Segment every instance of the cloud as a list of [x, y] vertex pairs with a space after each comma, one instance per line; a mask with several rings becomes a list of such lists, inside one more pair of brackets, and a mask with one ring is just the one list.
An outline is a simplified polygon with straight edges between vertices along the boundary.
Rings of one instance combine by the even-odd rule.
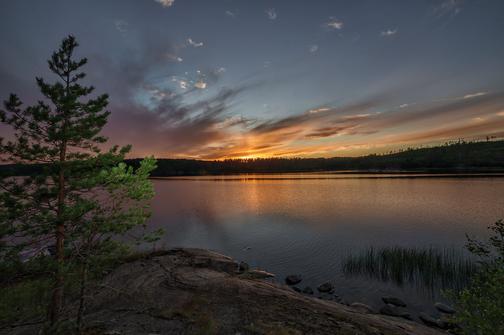
[[334, 19], [331, 18], [331, 20], [325, 24], [325, 25], [331, 29], [336, 30], [340, 30], [343, 28], [344, 24], [342, 21]]
[[274, 8], [270, 8], [271, 9], [267, 9], [265, 12], [267, 16], [270, 20], [275, 20], [277, 18], [277, 14]]
[[169, 53], [166, 54], [166, 59], [167, 59], [174, 62], [182, 62], [183, 60], [184, 59], [176, 55]]
[[463, 96], [463, 99], [467, 99], [483, 96], [487, 94], [487, 92], [475, 92], [477, 93], [468, 94]]
[[[475, 99], [461, 99], [439, 103], [417, 104], [415, 110], [399, 111], [397, 109], [383, 110], [383, 106], [387, 105], [390, 94], [380, 94], [349, 104], [334, 107], [328, 106], [315, 107], [301, 113], [282, 118], [261, 120], [245, 118], [233, 112], [235, 98], [245, 90], [243, 88], [234, 90], [225, 89], [207, 99], [201, 100], [190, 104], [184, 103], [186, 94], [175, 94], [168, 92], [151, 91], [163, 102], [149, 114], [149, 126], [146, 130], [150, 139], [141, 141], [152, 153], [152, 145], [163, 145], [165, 156], [206, 159], [253, 157], [332, 156], [342, 152], [364, 154], [380, 150], [385, 151], [411, 143], [430, 143], [470, 136], [502, 136], [504, 123], [504, 93], [489, 94]], [[160, 137], [150, 144], [154, 136]], [[136, 121], [143, 125], [147, 121]], [[456, 114], [457, 120], [453, 121]]]
[[[428, 104], [410, 103], [416, 106], [415, 110], [404, 111], [395, 109], [380, 111], [387, 104], [388, 94], [377, 95], [352, 104], [335, 107], [324, 106], [310, 109], [303, 113], [282, 118], [258, 121], [248, 124], [249, 128], [245, 129], [240, 138], [247, 139], [243, 144], [236, 143], [218, 152], [226, 157], [246, 157], [308, 155], [336, 155], [338, 150], [358, 150], [362, 153], [370, 152], [375, 145], [385, 147], [395, 146], [407, 143], [430, 142], [450, 138], [495, 134], [504, 122], [498, 113], [504, 109], [504, 92], [466, 100], [454, 100]], [[495, 122], [495, 118], [499, 118], [500, 122]], [[454, 115], [458, 121], [453, 122]], [[375, 143], [371, 145], [363, 143]]]
[[188, 44], [196, 48], [201, 47], [205, 44], [202, 42], [196, 42], [191, 39], [193, 38], [188, 38], [187, 41]]
[[398, 30], [396, 29], [389, 29], [382, 31], [381, 34], [382, 37], [389, 37], [397, 34]]
[[462, 9], [462, 7], [464, 0], [442, 0], [434, 9], [434, 14], [439, 17], [441, 17], [448, 16], [453, 17], [459, 14]]
[[207, 87], [207, 83], [201, 80], [200, 80], [198, 81], [194, 84], [195, 89], [196, 88], [201, 89], [205, 89]]
[[309, 49], [310, 53], [316, 53], [318, 51], [319, 47], [318, 45], [311, 45]]
[[[376, 152], [376, 146], [383, 148], [396, 148], [403, 143], [430, 143], [441, 139], [496, 134], [504, 130], [504, 93], [489, 92], [483, 95], [477, 90], [465, 92], [457, 97], [442, 101], [409, 103], [407, 108], [397, 108], [397, 97], [401, 96], [397, 91], [362, 97], [351, 102], [334, 104], [318, 104], [284, 117], [272, 118], [279, 113], [271, 107], [268, 113], [254, 113], [258, 116], [255, 120], [241, 114], [240, 97], [251, 87], [243, 86], [218, 90], [222, 71], [218, 68], [201, 68], [200, 73], [189, 72], [179, 77], [180, 65], [166, 55], [177, 55], [179, 49], [154, 32], [141, 37], [133, 52], [135, 58], [126, 53], [124, 57], [107, 58], [103, 55], [90, 55], [90, 65], [86, 68], [91, 82], [100, 82], [99, 92], [109, 92], [111, 97], [111, 119], [106, 128], [106, 133], [111, 139], [111, 143], [123, 144], [134, 143], [133, 156], [155, 154], [159, 157], [177, 157], [215, 159], [231, 157], [334, 156], [343, 153], [355, 155]], [[257, 108], [268, 101], [257, 100]], [[5, 80], [1, 75], [0, 85]], [[139, 95], [142, 99], [132, 99]], [[483, 120], [475, 122], [478, 117]]]
[[188, 85], [187, 81], [183, 80], [179, 80], [178, 82], [181, 89], [187, 89]]
[[123, 20], [115, 20], [114, 23], [115, 28], [120, 32], [122, 33], [126, 33], [128, 29], [129, 24], [127, 21]]
[[167, 8], [172, 6], [174, 4], [175, 0], [155, 0], [156, 2], [161, 4], [163, 7], [167, 7]]
[[231, 17], [234, 18], [236, 17], [236, 13], [229, 10], [226, 10], [225, 13], [226, 15]]
[[325, 112], [331, 110], [330, 108], [326, 107], [320, 107], [322, 108], [317, 108], [308, 110], [307, 114], [314, 114], [322, 112]]

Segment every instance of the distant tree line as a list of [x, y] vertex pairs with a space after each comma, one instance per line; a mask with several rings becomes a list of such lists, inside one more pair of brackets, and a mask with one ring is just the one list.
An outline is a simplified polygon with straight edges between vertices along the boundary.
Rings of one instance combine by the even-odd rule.
[[[409, 148], [394, 153], [378, 154], [356, 157], [308, 158], [269, 158], [247, 159], [234, 159], [209, 161], [185, 159], [157, 159], [158, 167], [153, 171], [152, 176], [162, 177], [167, 176], [188, 176], [234, 174], [243, 173], [275, 173], [298, 172], [345, 171], [427, 171], [434, 172], [457, 171], [504, 171], [504, 140], [496, 140], [494, 141], [468, 142], [460, 141], [447, 143], [440, 146], [424, 148]], [[41, 165], [5, 165], [0, 167], [0, 173], [7, 174], [27, 175], [36, 173], [41, 169]], [[131, 159], [126, 162], [134, 166], [139, 165], [140, 159]]]

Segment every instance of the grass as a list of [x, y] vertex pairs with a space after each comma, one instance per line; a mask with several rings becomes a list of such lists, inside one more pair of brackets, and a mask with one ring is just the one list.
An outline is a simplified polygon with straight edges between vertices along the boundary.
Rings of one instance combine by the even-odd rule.
[[46, 279], [30, 279], [0, 288], [0, 325], [4, 325], [36, 319], [43, 319], [44, 314], [49, 300], [49, 295], [51, 282]]
[[434, 293], [442, 289], [450, 289], [459, 290], [465, 287], [477, 269], [477, 265], [460, 250], [449, 248], [441, 249], [431, 248], [417, 248], [389, 247], [379, 248], [369, 247], [363, 253], [348, 256], [343, 263], [343, 272], [347, 275], [359, 275], [387, 282], [392, 282], [400, 286], [409, 285], [428, 290]]

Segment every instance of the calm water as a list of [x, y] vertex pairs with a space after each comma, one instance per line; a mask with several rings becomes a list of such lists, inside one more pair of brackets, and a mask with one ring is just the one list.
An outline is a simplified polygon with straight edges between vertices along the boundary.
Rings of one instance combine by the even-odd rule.
[[384, 283], [357, 277], [345, 277], [341, 270], [341, 263], [349, 253], [357, 253], [369, 246], [462, 247], [465, 241], [465, 233], [487, 237], [486, 227], [504, 215], [504, 178], [368, 178], [373, 176], [318, 174], [292, 175], [250, 175], [244, 176], [179, 178], [155, 180], [156, 195], [153, 205], [152, 225], [165, 228], [164, 246], [172, 246], [210, 248], [276, 274], [279, 282], [288, 274], [301, 274], [305, 280], [298, 286], [315, 286], [327, 280], [336, 284], [336, 293], [348, 302], [360, 301], [378, 308], [382, 305], [380, 298], [385, 295], [395, 295], [405, 300], [412, 311], [433, 311], [432, 302], [438, 298], [416, 287], [407, 286], [399, 287], [391, 283]]

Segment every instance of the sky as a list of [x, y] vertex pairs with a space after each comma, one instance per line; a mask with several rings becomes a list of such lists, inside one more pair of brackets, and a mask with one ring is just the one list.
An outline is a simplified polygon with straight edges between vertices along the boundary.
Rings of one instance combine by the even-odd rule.
[[[6, 99], [9, 93], [16, 93], [27, 105], [42, 98], [35, 85], [35, 76], [41, 76], [50, 82], [58, 79], [47, 70], [47, 60], [65, 36], [73, 34], [80, 44], [76, 55], [88, 58], [84, 83], [95, 86], [97, 94], [109, 93], [111, 117], [104, 131], [111, 144], [133, 144], [132, 157], [151, 155], [161, 158], [223, 159], [227, 158], [356, 156], [455, 141], [504, 137], [504, 1], [500, 0], [381, 0], [270, 0], [0, 0], [0, 99]], [[3, 126], [0, 131], [8, 137], [10, 131]]]

